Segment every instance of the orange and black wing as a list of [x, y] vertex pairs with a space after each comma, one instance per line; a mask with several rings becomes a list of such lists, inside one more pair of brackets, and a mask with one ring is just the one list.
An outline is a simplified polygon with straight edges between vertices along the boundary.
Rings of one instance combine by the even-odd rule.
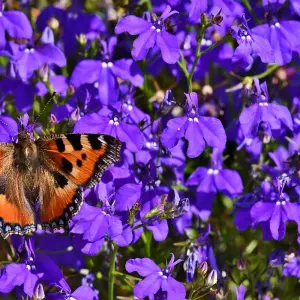
[[12, 144], [6, 143], [0, 143], [0, 215], [0, 234], [4, 239], [13, 234], [19, 234], [23, 235], [36, 230], [34, 213], [32, 208], [25, 196], [21, 174], [17, 170], [13, 168], [13, 157], [14, 149]]
[[83, 200], [81, 189], [82, 188], [95, 186], [100, 180], [103, 173], [110, 164], [119, 160], [121, 144], [118, 140], [108, 135], [94, 134], [68, 134], [64, 135], [54, 135], [42, 138], [36, 141], [39, 153], [39, 157], [44, 170], [46, 170], [48, 175], [43, 177], [49, 180], [42, 186], [55, 186], [54, 190], [49, 192], [45, 192], [39, 197], [43, 200], [40, 214], [42, 227], [50, 229], [57, 228], [64, 228], [72, 216], [78, 212]]

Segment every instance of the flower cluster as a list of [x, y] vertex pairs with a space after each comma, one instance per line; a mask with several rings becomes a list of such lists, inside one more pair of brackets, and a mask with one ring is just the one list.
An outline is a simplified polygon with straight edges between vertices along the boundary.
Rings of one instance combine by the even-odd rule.
[[[232, 299], [295, 299], [298, 295], [296, 278], [300, 278], [300, 97], [299, 90], [300, 8], [298, 0], [261, 1], [213, 0], [167, 0], [127, 1], [125, 6], [118, 1], [45, 1], [34, 7], [30, 1], [4, 2], [0, 2], [0, 142], [5, 143], [17, 142], [18, 129], [26, 129], [33, 141], [37, 136], [55, 133], [99, 133], [113, 136], [122, 143], [121, 160], [107, 169], [96, 187], [84, 189], [84, 202], [78, 214], [70, 220], [68, 232], [47, 233], [39, 229], [31, 235], [22, 236], [12, 235], [10, 239], [0, 241], [0, 299], [110, 299], [133, 297], [140, 299], [196, 300], [209, 295], [221, 300], [232, 294]], [[5, 187], [6, 178], [0, 171], [0, 194], [13, 193], [11, 187]], [[0, 196], [0, 219], [4, 214]]]

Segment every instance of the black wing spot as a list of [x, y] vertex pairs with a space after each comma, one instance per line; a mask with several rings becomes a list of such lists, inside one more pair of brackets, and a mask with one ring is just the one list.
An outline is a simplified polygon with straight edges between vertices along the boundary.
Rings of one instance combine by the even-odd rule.
[[76, 162], [78, 167], [82, 167], [82, 163], [83, 164], [81, 160], [79, 159], [78, 158]]
[[59, 152], [64, 152], [65, 150], [65, 146], [62, 138], [59, 138], [55, 139], [56, 144]]
[[66, 136], [68, 140], [71, 144], [74, 150], [82, 150], [83, 147], [81, 143], [81, 135], [79, 134], [69, 134], [71, 135], [66, 135]]
[[86, 160], [87, 159], [87, 155], [84, 153], [82, 153], [81, 156], [83, 160]]
[[62, 161], [63, 167], [63, 171], [67, 173], [71, 173], [73, 169], [73, 166], [71, 162], [65, 158], [63, 156]]
[[57, 172], [54, 172], [53, 174], [55, 182], [56, 187], [64, 188], [68, 183], [68, 179], [64, 176], [61, 174]]
[[93, 150], [97, 150], [101, 149], [101, 145], [102, 145], [100, 141], [99, 140], [99, 136], [101, 135], [93, 134], [89, 134], [88, 136], [88, 140]]

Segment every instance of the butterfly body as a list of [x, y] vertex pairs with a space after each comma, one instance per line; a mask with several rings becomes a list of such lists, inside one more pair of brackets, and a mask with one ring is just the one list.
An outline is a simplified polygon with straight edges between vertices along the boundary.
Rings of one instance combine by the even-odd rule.
[[58, 229], [67, 229], [70, 218], [78, 212], [83, 201], [82, 188], [91, 187], [97, 184], [108, 165], [119, 160], [119, 155], [121, 144], [118, 140], [108, 135], [92, 134], [78, 134], [52, 135], [40, 138], [35, 141], [31, 140], [31, 134], [25, 130], [20, 130], [16, 143], [0, 143], [0, 234], [4, 239], [11, 234], [25, 234], [39, 228], [50, 231]]

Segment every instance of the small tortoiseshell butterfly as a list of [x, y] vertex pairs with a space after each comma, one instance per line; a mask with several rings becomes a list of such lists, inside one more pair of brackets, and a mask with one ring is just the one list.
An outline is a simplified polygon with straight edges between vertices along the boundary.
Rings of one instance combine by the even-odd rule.
[[120, 159], [121, 142], [109, 135], [97, 134], [70, 134], [60, 135], [56, 134], [42, 137], [33, 142], [29, 133], [23, 126], [18, 134], [16, 143], [0, 143], [0, 233], [3, 238], [7, 238], [10, 234], [18, 234], [23, 235], [34, 231], [38, 228], [48, 231], [53, 231], [57, 229], [67, 229], [70, 218], [78, 213], [83, 201], [82, 188], [94, 187], [99, 181], [106, 168], [112, 163]]

